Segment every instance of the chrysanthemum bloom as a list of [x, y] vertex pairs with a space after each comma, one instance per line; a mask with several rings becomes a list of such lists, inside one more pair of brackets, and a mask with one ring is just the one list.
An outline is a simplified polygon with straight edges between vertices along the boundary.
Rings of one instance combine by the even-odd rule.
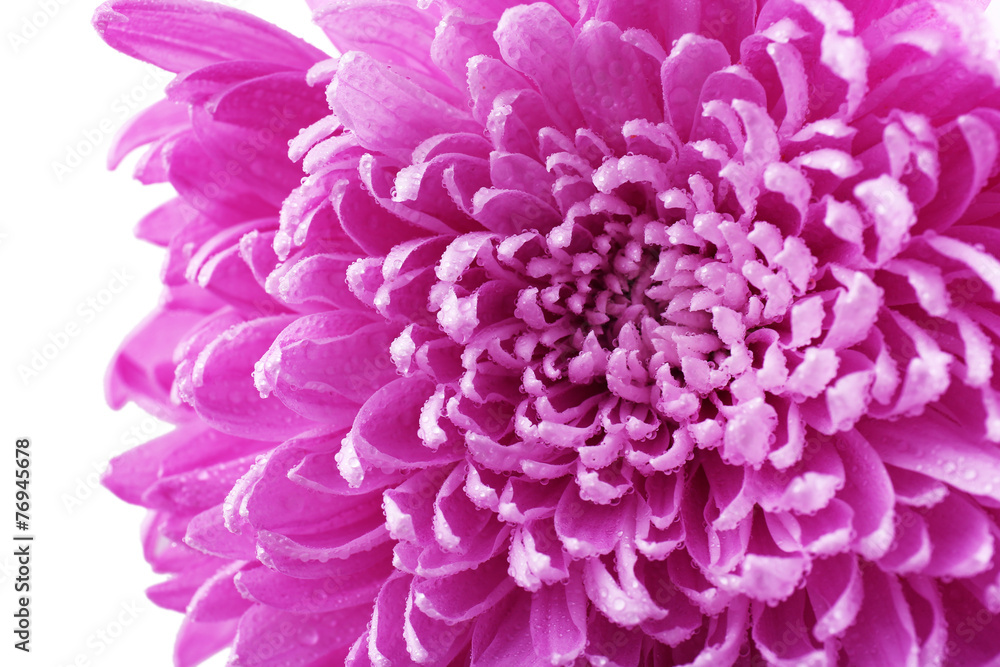
[[310, 4], [340, 57], [330, 57], [246, 13], [191, 0], [112, 0], [97, 11], [96, 25], [111, 46], [179, 74], [167, 96], [125, 128], [112, 158], [151, 143], [138, 168], [140, 181], [170, 181], [180, 196], [140, 222], [139, 236], [167, 247], [164, 302], [124, 345], [109, 373], [110, 401], [134, 400], [178, 429], [115, 460], [106, 483], [124, 499], [152, 508], [143, 543], [154, 569], [175, 575], [149, 591], [155, 603], [186, 612], [175, 661], [189, 666], [232, 644], [232, 665], [597, 665], [980, 666], [1000, 664], [1000, 384], [992, 373], [1000, 331], [1000, 50], [976, 3], [844, 0], [562, 1], [521, 5], [495, 0], [313, 0]]

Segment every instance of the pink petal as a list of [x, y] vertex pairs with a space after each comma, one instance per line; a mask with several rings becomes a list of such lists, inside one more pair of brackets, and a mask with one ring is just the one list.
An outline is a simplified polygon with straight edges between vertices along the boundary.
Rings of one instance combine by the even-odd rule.
[[217, 622], [241, 617], [240, 616], [253, 605], [241, 595], [234, 584], [233, 577], [245, 566], [245, 562], [238, 561], [221, 568], [198, 589], [188, 607], [188, 614], [191, 619], [198, 622]]
[[255, 604], [241, 619], [233, 647], [231, 661], [244, 667], [263, 667], [281, 662], [296, 665], [309, 665], [324, 659], [328, 665], [344, 659], [348, 648], [364, 630], [365, 624], [368, 619], [367, 607], [363, 607], [320, 614], [302, 615], [276, 610]]
[[415, 602], [420, 609], [430, 617], [452, 623], [473, 619], [491, 608], [514, 588], [514, 581], [507, 575], [508, 563], [504, 554], [487, 561], [473, 570], [468, 570], [447, 576], [414, 580], [413, 590]]
[[273, 317], [243, 322], [228, 329], [202, 348], [189, 350], [177, 370], [177, 385], [179, 393], [199, 414], [207, 423], [224, 432], [248, 438], [279, 440], [306, 429], [313, 423], [288, 409], [275, 397], [261, 398], [252, 381], [252, 371], [256, 362], [266, 351], [273, 340], [289, 322], [288, 317]]
[[867, 567], [863, 574], [865, 603], [858, 613], [856, 622], [845, 632], [843, 645], [852, 664], [861, 667], [870, 667], [893, 665], [916, 667], [919, 653], [912, 617], [898, 580], [894, 575], [882, 573], [877, 567]]
[[422, 377], [396, 379], [375, 392], [362, 407], [349, 436], [362, 460], [372, 464], [393, 467], [435, 463], [440, 464], [461, 459], [460, 443], [451, 442], [434, 450], [426, 447], [418, 435], [420, 428], [420, 409], [433, 393], [434, 386]]
[[290, 324], [278, 335], [255, 367], [254, 378], [257, 387], [261, 392], [274, 393], [286, 406], [311, 419], [348, 426], [353, 421], [359, 407], [377, 390], [397, 376], [389, 354], [389, 344], [398, 332], [393, 328], [373, 323], [367, 315], [354, 311], [330, 311], [301, 318]]
[[836, 441], [845, 471], [845, 485], [838, 497], [848, 503], [854, 511], [853, 525], [856, 535], [856, 547], [861, 554], [869, 558], [876, 558], [887, 551], [892, 542], [894, 530], [893, 517], [894, 500], [891, 481], [879, 456], [866, 439], [855, 433], [841, 435]]
[[188, 525], [184, 543], [204, 553], [224, 558], [250, 561], [256, 558], [256, 546], [252, 535], [238, 534], [230, 531], [226, 525], [222, 505], [204, 511], [192, 518]]
[[752, 637], [757, 648], [770, 665], [777, 667], [793, 667], [810, 664], [824, 664], [822, 648], [817, 646], [810, 634], [804, 619], [806, 596], [803, 591], [796, 591], [790, 598], [775, 606], [759, 606], [755, 608]]
[[551, 664], [571, 664], [583, 652], [587, 642], [586, 621], [587, 601], [579, 577], [575, 577], [565, 584], [556, 584], [544, 587], [532, 595], [531, 604], [530, 629], [536, 651], [542, 659], [547, 658]]
[[869, 421], [859, 425], [859, 429], [872, 444], [885, 462], [901, 468], [926, 475], [966, 492], [985, 496], [1000, 501], [1000, 486], [996, 480], [1000, 479], [1000, 455], [995, 446], [965, 436], [959, 426], [941, 417], [924, 417], [900, 420], [891, 424]]
[[577, 125], [581, 117], [571, 94], [570, 68], [569, 56], [573, 47], [574, 35], [572, 25], [549, 4], [537, 3], [532, 5], [512, 7], [503, 14], [494, 35], [504, 59], [509, 65], [532, 80], [545, 99], [546, 103], [564, 123], [572, 127]]
[[128, 154], [137, 148], [181, 129], [188, 127], [190, 123], [190, 112], [186, 107], [169, 100], [161, 100], [129, 119], [118, 132], [108, 154], [108, 169], [115, 169]]
[[620, 30], [614, 24], [591, 22], [585, 25], [573, 45], [572, 74], [573, 90], [588, 126], [610, 141], [620, 142], [621, 126], [627, 121], [641, 117], [655, 124], [663, 120], [662, 95], [656, 75], [659, 66], [658, 62], [624, 40]]
[[693, 34], [685, 34], [678, 39], [669, 56], [663, 63], [661, 73], [665, 112], [681, 140], [686, 141], [701, 110], [700, 101], [702, 89], [709, 75], [731, 65], [730, 57], [722, 43]]
[[262, 193], [271, 195], [270, 201], [240, 178], [232, 176], [227, 168], [228, 160], [212, 153], [192, 134], [183, 134], [171, 139], [168, 148], [168, 176], [171, 184], [186, 201], [197, 210], [219, 219], [249, 220], [273, 215], [277, 209], [275, 200], [276, 192]]
[[325, 32], [340, 53], [356, 50], [370, 53], [381, 62], [425, 69], [429, 63], [419, 56], [429, 53], [437, 22], [435, 14], [401, 2], [359, 3], [323, 2], [314, 10], [313, 19]]
[[618, 532], [622, 516], [634, 509], [634, 503], [626, 501], [616, 505], [595, 505], [582, 500], [579, 495], [578, 487], [574, 484], [570, 484], [560, 499], [555, 515], [556, 530], [563, 545], [567, 552], [577, 558], [597, 556], [611, 552], [618, 540]]
[[239, 619], [232, 619], [216, 622], [200, 623], [186, 617], [182, 623], [175, 642], [174, 653], [174, 667], [194, 667], [231, 644], [236, 634]]
[[391, 560], [374, 558], [366, 553], [364, 558], [351, 559], [352, 566], [341, 566], [343, 571], [339, 576], [316, 578], [297, 578], [273, 571], [266, 567], [258, 567], [244, 570], [238, 574], [235, 580], [236, 586], [244, 597], [269, 607], [301, 614], [326, 612], [355, 607], [372, 603], [385, 580], [392, 572]]
[[484, 615], [476, 625], [473, 633], [471, 655], [472, 663], [480, 667], [507, 667], [511, 665], [517, 665], [525, 667], [540, 667], [551, 663], [537, 656], [534, 649], [530, 629], [530, 615], [531, 599], [528, 593], [515, 589], [498, 605]]
[[440, 133], [459, 131], [476, 131], [476, 127], [465, 113], [412, 82], [389, 66], [379, 63], [370, 56], [362, 52], [352, 51], [341, 56], [337, 72], [328, 92], [329, 103], [341, 122], [354, 133], [361, 145], [402, 161], [408, 161], [412, 150], [425, 138]]
[[838, 636], [853, 623], [862, 604], [863, 594], [861, 572], [858, 568], [856, 560], [852, 555], [842, 554], [813, 562], [813, 569], [807, 578], [807, 590], [810, 603], [817, 617], [817, 622], [811, 632], [818, 641], [823, 642], [832, 637]]
[[984, 511], [958, 493], [951, 493], [942, 502], [923, 512], [933, 549], [930, 561], [921, 573], [933, 577], [969, 577], [980, 573], [989, 568], [995, 554], [995, 540], [993, 534], [997, 527]]
[[190, 419], [191, 411], [189, 407], [172, 403], [170, 396], [174, 365], [172, 359], [173, 351], [179, 340], [205, 318], [205, 312], [161, 307], [151, 313], [123, 342], [108, 369], [105, 388], [108, 403], [117, 410], [132, 400], [154, 415], [171, 422], [177, 422]]
[[252, 15], [228, 7], [184, 0], [112, 0], [98, 7], [93, 19], [94, 25], [108, 44], [126, 54], [174, 72], [194, 69], [225, 60], [256, 60], [263, 53], [276, 62], [282, 62], [305, 70], [315, 62], [324, 58], [324, 54], [301, 40]]

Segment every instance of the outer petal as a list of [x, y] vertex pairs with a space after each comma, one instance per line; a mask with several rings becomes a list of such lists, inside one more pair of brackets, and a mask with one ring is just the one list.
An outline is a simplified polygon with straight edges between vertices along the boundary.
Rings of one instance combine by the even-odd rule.
[[278, 440], [308, 429], [313, 423], [288, 409], [275, 397], [261, 398], [253, 384], [251, 374], [255, 364], [277, 335], [288, 323], [288, 317], [276, 317], [250, 321], [232, 326], [202, 348], [190, 349], [177, 369], [177, 389], [181, 397], [192, 406], [206, 422], [224, 432], [249, 438]]
[[189, 70], [228, 60], [255, 60], [265, 53], [273, 62], [282, 62], [303, 70], [326, 57], [323, 53], [303, 41], [248, 13], [220, 5], [192, 0], [112, 0], [100, 6], [94, 16], [94, 24], [108, 44], [126, 54], [174, 72]]

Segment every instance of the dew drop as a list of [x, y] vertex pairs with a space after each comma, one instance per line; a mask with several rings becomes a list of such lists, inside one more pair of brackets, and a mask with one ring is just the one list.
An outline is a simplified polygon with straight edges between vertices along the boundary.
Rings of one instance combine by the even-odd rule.
[[319, 635], [315, 628], [309, 627], [303, 627], [298, 634], [298, 641], [305, 646], [312, 646], [318, 643], [319, 639]]

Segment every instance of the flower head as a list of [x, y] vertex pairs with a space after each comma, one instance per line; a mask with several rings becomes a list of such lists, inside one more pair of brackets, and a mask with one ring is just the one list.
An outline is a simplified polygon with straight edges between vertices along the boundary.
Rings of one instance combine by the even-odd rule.
[[977, 3], [770, 0], [766, 2], [437, 2], [313, 0], [315, 17], [340, 55], [334, 58], [242, 12], [191, 0], [111, 0], [98, 11], [95, 24], [113, 47], [178, 73], [167, 96], [126, 127], [112, 157], [150, 143], [137, 171], [141, 181], [170, 181], [180, 196], [140, 222], [139, 236], [168, 247], [165, 301], [122, 347], [108, 378], [112, 404], [134, 400], [178, 429], [115, 460], [106, 482], [120, 497], [153, 509], [146, 531], [146, 558], [173, 578], [149, 591], [154, 601], [188, 614], [177, 645], [177, 664], [190, 666], [231, 643], [233, 665], [805, 665], [989, 665], [1000, 659], [1000, 392], [991, 372], [1000, 330], [1000, 57]]

